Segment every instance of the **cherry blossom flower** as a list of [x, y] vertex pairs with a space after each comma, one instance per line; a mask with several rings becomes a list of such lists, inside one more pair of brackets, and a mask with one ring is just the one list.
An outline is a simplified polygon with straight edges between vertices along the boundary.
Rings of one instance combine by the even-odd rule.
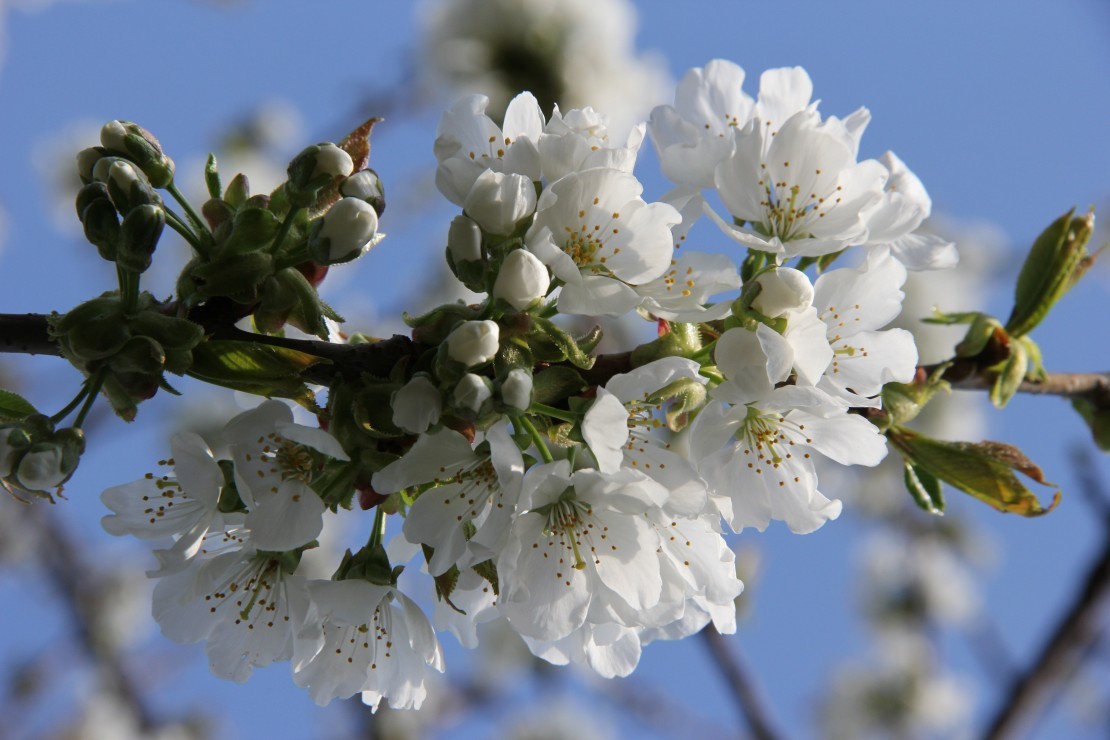
[[669, 204], [644, 202], [641, 198], [642, 186], [634, 176], [620, 170], [597, 168], [565, 176], [544, 190], [540, 197], [535, 219], [526, 236], [526, 247], [551, 269], [553, 275], [565, 283], [559, 298], [558, 308], [563, 314], [620, 315], [634, 308], [642, 300], [632, 286], [649, 282], [661, 276], [669, 265], [673, 250], [670, 227], [680, 220], [678, 212]]

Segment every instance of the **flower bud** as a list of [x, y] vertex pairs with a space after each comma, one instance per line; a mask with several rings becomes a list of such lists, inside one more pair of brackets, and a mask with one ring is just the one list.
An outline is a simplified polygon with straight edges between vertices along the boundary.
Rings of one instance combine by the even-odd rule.
[[448, 356], [468, 368], [474, 367], [488, 362], [494, 358], [499, 348], [499, 327], [494, 321], [483, 320], [479, 321], [467, 321], [456, 327], [446, 339]]
[[384, 186], [376, 172], [370, 168], [356, 173], [347, 178], [340, 187], [340, 194], [344, 197], [350, 197], [365, 201], [372, 206], [379, 217], [384, 213], [385, 205]]
[[5, 478], [11, 475], [18, 464], [20, 458], [31, 444], [31, 439], [22, 425], [0, 425], [0, 478]]
[[95, 182], [85, 186], [79, 191], [76, 201], [76, 206], [87, 240], [97, 247], [99, 253], [105, 260], [114, 261], [120, 234], [120, 223], [115, 207], [109, 197], [108, 189], [103, 183]]
[[487, 233], [504, 236], [514, 233], [522, 220], [532, 215], [537, 205], [537, 197], [535, 187], [531, 180], [522, 175], [514, 173], [500, 173], [487, 169], [477, 179], [471, 188], [464, 204], [464, 211]]
[[814, 295], [813, 286], [805, 274], [793, 268], [780, 267], [761, 274], [755, 279], [762, 289], [752, 302], [752, 307], [769, 318], [777, 318], [791, 311], [805, 309], [811, 305]]
[[327, 211], [309, 245], [311, 255], [314, 261], [323, 264], [331, 264], [349, 261], [359, 257], [370, 244], [376, 235], [378, 224], [377, 213], [371, 205], [357, 198], [346, 197], [341, 199]]
[[116, 257], [117, 264], [123, 269], [136, 274], [144, 272], [150, 266], [152, 257], [165, 225], [165, 211], [156, 205], [145, 204], [132, 209], [123, 220], [120, 228], [119, 245]]
[[479, 226], [471, 219], [463, 215], [459, 215], [454, 218], [450, 226], [448, 234], [448, 249], [455, 264], [480, 260], [482, 256], [482, 235]]
[[336, 177], [348, 177], [354, 169], [353, 161], [349, 154], [332, 143], [320, 143], [306, 148], [291, 161], [288, 170], [288, 180], [286, 184], [286, 192], [290, 200], [295, 206], [303, 207], [313, 204], [320, 189], [330, 184]]
[[115, 157], [104, 157], [97, 162], [93, 169], [93, 180], [106, 184], [113, 203], [121, 214], [125, 214], [138, 205], [147, 204], [160, 204], [161, 200], [142, 174], [128, 161]]
[[533, 378], [531, 373], [521, 367], [511, 370], [501, 386], [501, 399], [505, 405], [525, 412], [531, 405], [533, 386]]
[[394, 394], [393, 401], [393, 423], [402, 430], [415, 434], [423, 433], [432, 425], [438, 422], [442, 411], [442, 401], [439, 390], [426, 375], [417, 375]]
[[453, 401], [456, 408], [467, 410], [476, 415], [480, 414], [482, 407], [492, 396], [491, 382], [486, 378], [472, 373], [467, 373], [460, 380], [453, 391]]
[[315, 165], [311, 175], [312, 179], [324, 174], [330, 177], [347, 177], [352, 173], [354, 165], [351, 156], [345, 151], [332, 143], [324, 143], [319, 145], [315, 158]]
[[124, 154], [138, 165], [154, 187], [165, 187], [172, 182], [175, 170], [174, 162], [163, 151], [159, 142], [149, 131], [135, 123], [119, 120], [107, 122], [101, 129], [101, 141], [104, 147]]
[[63, 453], [61, 447], [53, 443], [47, 442], [34, 445], [23, 456], [18, 465], [15, 477], [21, 487], [29, 491], [37, 492], [46, 491], [57, 487], [68, 477], [69, 473], [63, 471]]
[[81, 150], [76, 156], [76, 161], [78, 174], [84, 184], [94, 181], [94, 170], [97, 163], [107, 155], [107, 150], [102, 147], [92, 147]]
[[550, 283], [550, 278], [547, 267], [529, 251], [522, 249], [516, 249], [508, 254], [501, 266], [493, 287], [493, 297], [504, 301], [520, 312], [526, 310], [547, 294]]

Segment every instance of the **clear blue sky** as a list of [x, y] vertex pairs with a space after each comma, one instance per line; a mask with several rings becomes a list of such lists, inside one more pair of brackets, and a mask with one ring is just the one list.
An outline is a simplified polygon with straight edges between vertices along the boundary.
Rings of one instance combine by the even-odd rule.
[[[861, 153], [872, 157], [892, 148], [925, 182], [937, 210], [959, 219], [986, 219], [997, 224], [1016, 248], [1030, 243], [1040, 229], [1071, 206], [1110, 205], [1110, 5], [1099, 0], [902, 3], [720, 3], [641, 1], [638, 47], [663, 53], [674, 77], [717, 56], [732, 59], [748, 70], [750, 94], [762, 69], [799, 63], [811, 73], [823, 112], [844, 115], [865, 104], [874, 114]], [[386, 90], [400, 78], [415, 45], [410, 3], [251, 1], [225, 4], [183, 0], [57, 3], [39, 12], [8, 12], [6, 55], [0, 72], [0, 207], [7, 213], [8, 239], [0, 254], [0, 312], [61, 310], [112, 286], [111, 276], [79, 240], [56, 229], [48, 214], [49, 193], [31, 164], [31, 149], [77, 121], [135, 120], [153, 130], [180, 163], [201, 158], [227, 124], [269, 98], [288, 99], [306, 121], [307, 143], [339, 136], [372, 111], [357, 108], [368, 93]], [[779, 722], [796, 733], [810, 729], [810, 705], [830, 664], [866, 646], [854, 619], [853, 548], [862, 528], [850, 513], [814, 535], [798, 538], [777, 527], [755, 537], [766, 563], [755, 613], [741, 628], [737, 643], [763, 684]], [[1026, 662], [1095, 550], [1098, 532], [1076, 490], [1068, 450], [1087, 441], [1079, 420], [1062, 402], [1021, 398], [996, 419], [992, 436], [1024, 447], [1066, 491], [1060, 510], [1035, 522], [1000, 516], [951, 492], [950, 517], [968, 517], [1002, 552], [997, 568], [982, 580], [988, 605], [1017, 661]], [[229, 721], [229, 737], [327, 736], [324, 716], [291, 682], [285, 665], [258, 672], [246, 686], [225, 685], [207, 675], [199, 647], [174, 652], [191, 667], [157, 695], [163, 708], [212, 701]], [[381, 227], [391, 235], [342, 282], [381, 315], [400, 310], [430, 261], [442, 259], [442, 227], [452, 210], [437, 198], [426, 205], [393, 198]], [[98, 531], [100, 489], [141, 476], [165, 450], [159, 423], [96, 436], [63, 508], [96, 552], [134, 552]], [[1083, 284], [1036, 334], [1052, 370], [1110, 370], [1110, 331], [1100, 322], [1110, 304], [1109, 275], [1104, 269]], [[696, 643], [650, 646], [636, 676], [721, 724], [734, 718]], [[417, 114], [396, 113], [375, 132], [373, 163], [390, 187], [430, 170], [436, 110]], [[21, 372], [41, 376], [29, 392], [43, 406], [75, 389], [75, 374], [56, 360], [12, 361]], [[43, 626], [7, 608], [0, 651], [2, 661], [26, 654], [57, 624]], [[978, 683], [980, 719], [1000, 696], [967, 656], [966, 644], [955, 644], [950, 658]], [[161, 398], [139, 418], [179, 414], [188, 400]], [[649, 155], [638, 173], [652, 196], [666, 188]], [[998, 314], [1009, 309], [1004, 291], [988, 298]], [[466, 655], [451, 648], [448, 671], [459, 670]], [[11, 596], [13, 585], [0, 579], [0, 596]], [[1098, 463], [1104, 480], [1110, 468], [1104, 456]], [[1061, 719], [1053, 730], [1078, 731]]]

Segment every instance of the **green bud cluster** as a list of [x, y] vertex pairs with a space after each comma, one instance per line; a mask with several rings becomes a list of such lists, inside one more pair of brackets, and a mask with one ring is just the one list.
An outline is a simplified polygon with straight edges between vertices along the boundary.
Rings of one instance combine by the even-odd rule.
[[35, 413], [13, 423], [0, 424], [0, 484], [11, 494], [22, 500], [26, 496], [52, 499], [52, 492], [58, 490], [73, 474], [85, 449], [85, 437], [80, 429], [71, 427], [56, 429], [48, 417]]
[[152, 396], [164, 384], [163, 373], [167, 371], [182, 376], [192, 364], [193, 350], [204, 338], [204, 331], [200, 326], [185, 319], [165, 315], [149, 293], [140, 294], [137, 311], [128, 311], [119, 295], [108, 293], [79, 305], [64, 315], [53, 317], [51, 331], [65, 357], [87, 375], [104, 374], [103, 390], [118, 413], [128, 419], [134, 417], [136, 403]]
[[76, 197], [76, 209], [87, 239], [96, 247], [101, 257], [116, 264], [127, 273], [142, 274], [150, 265], [153, 254], [166, 224], [164, 206], [145, 170], [127, 159], [113, 155], [111, 148], [95, 147], [83, 152], [78, 161], [82, 179], [86, 182]]

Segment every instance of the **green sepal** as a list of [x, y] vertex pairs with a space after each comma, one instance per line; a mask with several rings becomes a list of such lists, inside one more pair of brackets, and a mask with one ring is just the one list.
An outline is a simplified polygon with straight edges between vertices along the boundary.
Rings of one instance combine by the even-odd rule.
[[0, 420], [5, 421], [19, 421], [30, 415], [39, 413], [32, 404], [21, 396], [11, 391], [0, 389]]
[[882, 401], [881, 408], [885, 411], [889, 424], [898, 425], [904, 424], [916, 418], [937, 392], [941, 390], [948, 391], [951, 385], [943, 379], [944, 373], [952, 364], [946, 363], [935, 369], [931, 375], [924, 377], [924, 373], [919, 371], [919, 377], [907, 384], [890, 382], [883, 386], [881, 397]]
[[187, 374], [208, 383], [263, 396], [290, 398], [311, 410], [316, 410], [315, 396], [300, 377], [300, 373], [317, 364], [329, 361], [303, 352], [245, 341], [223, 340], [210, 340], [200, 344], [193, 352], [193, 362]]
[[1029, 366], [1029, 358], [1024, 344], [1018, 341], [1010, 343], [1010, 356], [1004, 360], [992, 369], [997, 373], [989, 393], [990, 402], [997, 408], [1004, 408], [1016, 393], [1025, 379]]
[[940, 515], [944, 514], [945, 504], [942, 487], [939, 480], [925, 469], [917, 467], [908, 462], [904, 462], [904, 481], [907, 489], [910, 493], [918, 507], [931, 514]]
[[1000, 512], [1017, 514], [1027, 517], [1040, 516], [1052, 510], [1060, 502], [1061, 492], [1057, 490], [1049, 507], [1043, 508], [1033, 493], [1027, 489], [1015, 475], [1014, 470], [1037, 482], [1049, 486], [1056, 486], [1044, 480], [1043, 472], [1017, 448], [1007, 444], [990, 441], [977, 443], [944, 441], [933, 439], [903, 427], [893, 427], [887, 433], [890, 440], [909, 464], [913, 465], [918, 472], [923, 471], [986, 503]]
[[351, 551], [347, 550], [338, 568], [333, 576], [333, 580], [364, 580], [375, 585], [392, 586], [396, 585], [396, 579], [400, 572], [401, 565], [397, 569], [391, 568], [387, 553], [384, 547], [379, 544], [372, 547], [368, 546], [363, 548], [357, 553], [352, 555]]
[[594, 358], [588, 355], [571, 335], [548, 319], [535, 316], [532, 321], [534, 330], [529, 339], [529, 343], [536, 355], [550, 361], [567, 361], [579, 368], [588, 369], [594, 365]]
[[206, 162], [204, 170], [204, 177], [207, 191], [211, 199], [217, 199], [221, 198], [222, 192], [216, 157], [214, 153], [209, 153]]
[[533, 377], [533, 402], [548, 405], [556, 405], [565, 399], [581, 392], [586, 389], [588, 385], [577, 370], [566, 366], [552, 366], [535, 373]]
[[238, 492], [234, 471], [234, 463], [229, 460], [219, 460], [218, 463], [224, 479], [220, 492], [217, 505], [217, 510], [224, 514], [240, 512], [245, 512], [247, 509]]
[[632, 352], [631, 360], [633, 367], [640, 367], [658, 359], [674, 356], [689, 358], [693, 357], [701, 351], [704, 345], [700, 329], [697, 324], [687, 323], [671, 323], [669, 331], [652, 341], [635, 348]]
[[1013, 310], [1004, 328], [1013, 337], [1021, 337], [1028, 333], [1040, 323], [1052, 308], [1067, 292], [1074, 283], [1074, 275], [1087, 256], [1086, 247], [1092, 234], [1094, 223], [1093, 212], [1076, 218], [1074, 208], [1049, 225], [1036, 239], [1018, 277]]
[[470, 306], [460, 303], [441, 305], [424, 314], [413, 316], [405, 312], [402, 317], [406, 325], [413, 329], [412, 336], [414, 341], [429, 345], [437, 345], [443, 343], [450, 331], [460, 322], [479, 318], [484, 310], [484, 306]]
[[278, 231], [280, 225], [276, 216], [266, 208], [252, 207], [243, 207], [237, 211], [232, 222], [231, 232], [219, 249], [219, 256], [223, 257], [268, 249], [271, 245]]
[[956, 356], [964, 358], [975, 357], [982, 353], [998, 332], [1005, 333], [1000, 321], [986, 314], [976, 313], [970, 322], [970, 326], [966, 335], [955, 347]]
[[665, 414], [668, 428], [674, 432], [680, 431], [688, 425], [690, 418], [690, 414], [701, 408], [705, 403], [708, 394], [705, 384], [696, 379], [690, 378], [681, 378], [674, 381], [650, 396], [646, 401], [658, 404], [670, 402]]
[[497, 569], [492, 560], [487, 560], [472, 566], [471, 569], [489, 583], [493, 590], [495, 596], [499, 596], [499, 581]]

